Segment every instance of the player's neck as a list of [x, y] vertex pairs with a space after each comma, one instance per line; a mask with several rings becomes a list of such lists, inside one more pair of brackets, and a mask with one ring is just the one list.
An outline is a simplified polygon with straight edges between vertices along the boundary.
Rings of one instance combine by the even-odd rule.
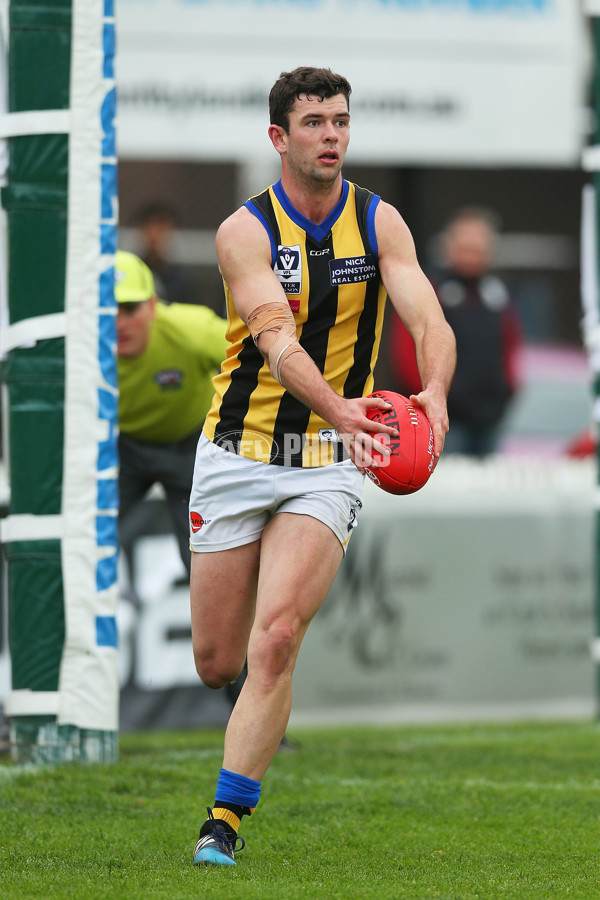
[[343, 179], [341, 173], [332, 184], [312, 183], [308, 185], [304, 183], [301, 184], [288, 173], [283, 172], [281, 180], [283, 190], [291, 203], [297, 211], [314, 224], [321, 224], [336, 206], [342, 194]]

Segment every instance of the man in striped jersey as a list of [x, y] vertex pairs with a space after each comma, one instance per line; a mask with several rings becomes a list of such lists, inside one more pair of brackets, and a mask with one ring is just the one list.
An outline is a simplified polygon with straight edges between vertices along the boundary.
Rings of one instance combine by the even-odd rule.
[[372, 464], [373, 451], [387, 452], [381, 437], [395, 431], [369, 421], [366, 411], [384, 402], [370, 397], [387, 295], [414, 340], [423, 389], [413, 400], [428, 414], [434, 433], [436, 458], [441, 453], [448, 426], [446, 399], [455, 364], [455, 341], [435, 295], [418, 263], [411, 234], [397, 210], [366, 190], [344, 180], [341, 170], [349, 140], [349, 82], [329, 70], [303, 67], [281, 75], [271, 90], [269, 137], [282, 162], [281, 180], [250, 200], [222, 224], [217, 234], [217, 254], [226, 289], [229, 351], [214, 384], [216, 392], [198, 446], [190, 503], [192, 628], [196, 666], [204, 683], [218, 689], [236, 677], [248, 657], [248, 676], [227, 728], [223, 764], [218, 778], [214, 808], [209, 809], [195, 849], [194, 862], [233, 865], [240, 820], [257, 806], [263, 777], [285, 731], [291, 704], [291, 679], [301, 639], [330, 588], [358, 518], [365, 466]]

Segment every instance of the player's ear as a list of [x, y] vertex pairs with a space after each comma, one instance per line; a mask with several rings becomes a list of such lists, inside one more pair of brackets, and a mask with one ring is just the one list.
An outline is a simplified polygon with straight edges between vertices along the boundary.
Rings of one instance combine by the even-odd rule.
[[150, 307], [152, 318], [154, 318], [156, 314], [156, 309], [157, 299], [156, 295], [153, 295], [153, 296], [149, 298]]
[[285, 152], [287, 148], [287, 133], [282, 126], [271, 124], [268, 130], [269, 137], [276, 151], [281, 154]]

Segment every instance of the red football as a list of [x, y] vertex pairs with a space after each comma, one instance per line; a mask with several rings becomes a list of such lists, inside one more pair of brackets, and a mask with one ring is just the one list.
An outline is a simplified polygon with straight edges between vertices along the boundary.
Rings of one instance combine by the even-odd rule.
[[389, 442], [390, 456], [377, 455], [382, 460], [378, 468], [367, 468], [366, 473], [371, 480], [385, 491], [394, 494], [410, 494], [422, 488], [428, 480], [434, 468], [434, 442], [432, 428], [423, 410], [413, 404], [403, 395], [389, 391], [376, 391], [368, 396], [382, 399], [392, 404], [391, 408], [385, 409], [373, 408], [366, 413], [370, 419], [396, 428], [400, 434], [398, 438], [391, 437]]

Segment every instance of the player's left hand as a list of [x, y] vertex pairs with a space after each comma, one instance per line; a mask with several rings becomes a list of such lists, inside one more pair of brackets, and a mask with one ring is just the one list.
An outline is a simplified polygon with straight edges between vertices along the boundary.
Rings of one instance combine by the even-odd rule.
[[428, 418], [432, 428], [434, 439], [434, 454], [437, 462], [443, 450], [445, 441], [445, 437], [449, 429], [449, 421], [445, 397], [440, 393], [426, 389], [417, 394], [412, 394], [409, 399], [412, 403], [418, 406], [424, 411]]

